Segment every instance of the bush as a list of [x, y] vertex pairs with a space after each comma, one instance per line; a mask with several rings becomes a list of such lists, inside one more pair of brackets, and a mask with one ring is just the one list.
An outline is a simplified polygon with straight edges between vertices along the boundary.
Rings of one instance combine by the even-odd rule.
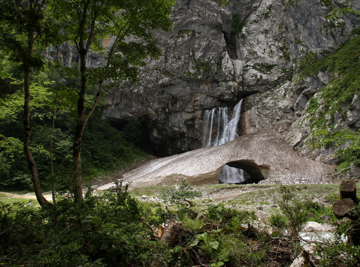
[[162, 195], [162, 196], [166, 201], [170, 201], [172, 203], [178, 202], [181, 200], [188, 199], [192, 199], [196, 197], [201, 197], [203, 193], [195, 191], [194, 191], [190, 184], [188, 183], [184, 180], [182, 180], [180, 184], [178, 189], [177, 189], [173, 186], [167, 189]]
[[153, 235], [152, 230], [142, 222], [141, 208], [121, 184], [112, 191], [101, 196], [92, 196], [89, 190], [83, 205], [77, 205], [72, 200], [64, 199], [58, 201], [56, 207], [37, 209], [18, 204], [13, 206], [0, 204], [0, 262], [7, 265], [46, 266], [106, 266], [149, 265], [154, 261], [166, 263], [171, 256], [161, 243], [151, 241], [149, 237]]
[[279, 228], [285, 228], [283, 227], [287, 226], [287, 222], [288, 222], [287, 218], [279, 214], [272, 214], [269, 219], [269, 223], [273, 226]]

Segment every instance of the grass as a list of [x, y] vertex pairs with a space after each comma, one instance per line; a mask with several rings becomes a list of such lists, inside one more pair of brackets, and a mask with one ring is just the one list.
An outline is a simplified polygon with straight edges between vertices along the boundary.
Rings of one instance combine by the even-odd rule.
[[36, 202], [37, 204], [37, 200], [35, 199], [30, 199], [32, 198], [27, 199], [13, 196], [10, 196], [6, 194], [0, 193], [0, 202], [7, 204], [12, 204], [17, 202], [26, 203], [30, 201]]
[[[265, 215], [264, 220], [280, 212], [279, 205], [282, 200], [282, 196], [279, 190], [280, 185], [241, 185], [211, 184], [213, 185], [191, 186], [196, 190], [202, 192], [202, 197], [191, 201], [195, 204], [192, 208], [195, 212], [202, 213], [206, 212], [209, 206], [223, 203], [224, 207], [242, 211], [252, 212], [257, 210], [257, 207], [262, 206], [262, 211]], [[309, 218], [308, 220], [321, 222], [319, 218], [323, 215], [329, 215], [333, 202], [339, 199], [339, 184], [307, 184], [305, 185], [291, 185], [289, 186], [300, 201], [307, 203], [319, 203], [321, 209], [313, 211], [309, 209], [309, 213], [314, 213], [314, 216]], [[140, 196], [145, 195], [149, 197], [153, 196], [161, 199], [162, 194], [169, 189], [169, 186], [152, 186], [150, 187], [134, 189], [130, 192], [132, 196]], [[181, 209], [181, 205], [174, 205], [160, 201], [161, 204], [148, 205], [149, 210], [155, 213], [159, 205], [165, 209], [165, 204], [169, 208], [171, 212], [176, 213], [178, 209]], [[239, 193], [240, 195], [231, 199], [226, 199], [226, 196]], [[226, 200], [221, 200], [222, 197]]]

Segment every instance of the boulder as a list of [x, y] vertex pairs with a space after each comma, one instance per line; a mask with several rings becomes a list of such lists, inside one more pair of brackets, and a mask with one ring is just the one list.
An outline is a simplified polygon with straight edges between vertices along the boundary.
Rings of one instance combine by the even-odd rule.
[[308, 222], [303, 226], [302, 231], [305, 232], [322, 232], [323, 230], [323, 229], [322, 225], [316, 222], [308, 221], [310, 222]]
[[344, 198], [340, 200], [335, 202], [333, 205], [333, 211], [335, 215], [339, 217], [343, 217], [347, 216], [351, 209], [355, 206], [355, 202], [350, 198]]

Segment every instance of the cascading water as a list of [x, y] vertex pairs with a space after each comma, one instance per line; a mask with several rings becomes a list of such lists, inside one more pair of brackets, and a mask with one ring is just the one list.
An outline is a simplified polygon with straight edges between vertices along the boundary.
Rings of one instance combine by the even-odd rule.
[[[238, 137], [237, 133], [238, 123], [240, 119], [240, 115], [242, 103], [241, 99], [238, 104], [234, 108], [231, 118], [228, 114], [228, 107], [216, 108], [209, 110], [205, 111], [204, 117], [205, 127], [203, 141], [203, 147], [209, 147], [221, 145], [229, 142], [234, 140]], [[224, 166], [219, 175], [219, 180], [224, 183], [240, 183], [244, 181], [243, 170], [226, 166]], [[214, 134], [217, 136], [214, 138]]]

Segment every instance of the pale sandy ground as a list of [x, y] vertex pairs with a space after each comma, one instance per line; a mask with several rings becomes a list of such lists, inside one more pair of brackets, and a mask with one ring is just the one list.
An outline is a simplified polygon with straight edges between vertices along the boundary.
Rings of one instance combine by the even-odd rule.
[[[7, 196], [23, 199], [36, 199], [35, 193], [34, 195], [33, 193], [27, 194], [16, 194], [4, 192], [0, 192], [0, 194], [9, 195]], [[47, 194], [43, 196], [49, 201], [52, 201], [52, 196], [51, 194]]]

